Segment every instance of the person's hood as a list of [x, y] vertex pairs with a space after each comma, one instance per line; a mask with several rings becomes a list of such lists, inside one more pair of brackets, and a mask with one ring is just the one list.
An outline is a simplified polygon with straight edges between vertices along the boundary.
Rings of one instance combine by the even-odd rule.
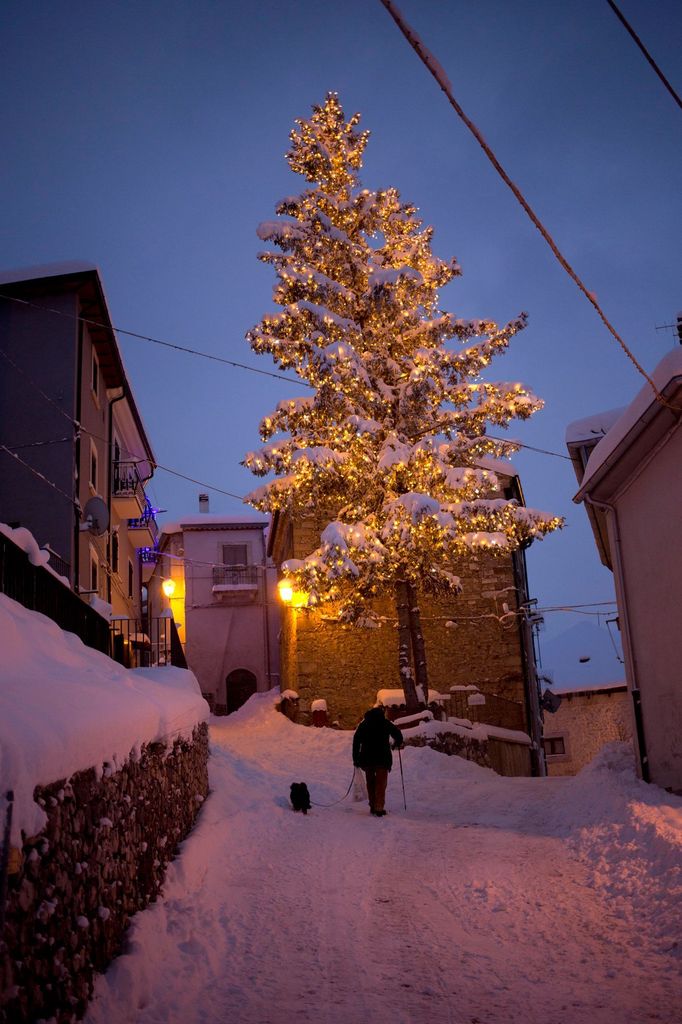
[[370, 722], [375, 722], [381, 720], [385, 720], [384, 708], [380, 706], [376, 706], [365, 712], [364, 719]]

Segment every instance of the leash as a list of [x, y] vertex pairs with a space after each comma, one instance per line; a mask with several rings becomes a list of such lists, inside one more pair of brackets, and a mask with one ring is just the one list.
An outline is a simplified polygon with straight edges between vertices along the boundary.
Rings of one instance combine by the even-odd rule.
[[398, 751], [400, 769], [402, 788], [404, 804], [404, 809], [407, 810], [405, 792], [404, 780], [402, 762], [401, 753], [401, 749], [399, 746]]
[[331, 803], [319, 803], [311, 799], [311, 805], [326, 808], [331, 807], [341, 802], [346, 799], [350, 792], [355, 778], [355, 774], [357, 769], [354, 768], [353, 775], [349, 784], [348, 788], [343, 796], [337, 800], [336, 800]]

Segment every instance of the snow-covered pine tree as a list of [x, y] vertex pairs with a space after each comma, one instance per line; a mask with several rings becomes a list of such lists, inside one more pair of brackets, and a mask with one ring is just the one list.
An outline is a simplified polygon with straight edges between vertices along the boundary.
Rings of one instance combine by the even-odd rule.
[[332, 601], [341, 619], [365, 625], [372, 621], [372, 599], [389, 591], [395, 593], [399, 627], [399, 672], [408, 707], [418, 698], [409, 656], [412, 645], [418, 682], [427, 696], [426, 665], [418, 619], [417, 592], [459, 591], [458, 561], [479, 551], [507, 554], [526, 539], [540, 537], [561, 525], [560, 519], [500, 497], [497, 478], [481, 459], [509, 455], [515, 446], [489, 437], [487, 424], [505, 428], [512, 418], [527, 418], [543, 404], [522, 383], [490, 383], [479, 375], [527, 321], [524, 313], [502, 328], [490, 321], [466, 321], [439, 309], [438, 291], [461, 272], [455, 260], [443, 261], [432, 253], [432, 228], [422, 226], [414, 206], [402, 202], [397, 190], [372, 191], [362, 188], [358, 175], [369, 132], [358, 130], [359, 114], [347, 120], [336, 94], [330, 93], [309, 119], [296, 121], [287, 158], [291, 169], [310, 184], [303, 192], [279, 202], [276, 220], [259, 225], [259, 238], [275, 246], [258, 257], [276, 269], [274, 300], [282, 311], [267, 315], [246, 335], [256, 353], [270, 353], [279, 368], [295, 371], [311, 390], [305, 397], [284, 400], [261, 423], [262, 448], [246, 455], [244, 462], [255, 474], [276, 476], [245, 499], [261, 511], [286, 510], [294, 519], [322, 513], [329, 519], [317, 549], [303, 560], [289, 560], [282, 568], [298, 589], [309, 593], [309, 606]]

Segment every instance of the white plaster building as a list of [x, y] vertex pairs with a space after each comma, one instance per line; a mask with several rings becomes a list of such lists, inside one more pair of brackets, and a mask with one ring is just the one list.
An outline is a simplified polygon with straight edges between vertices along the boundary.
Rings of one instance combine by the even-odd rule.
[[657, 394], [647, 382], [628, 407], [619, 411], [571, 424], [567, 430], [567, 445], [581, 486], [574, 500], [585, 504], [602, 562], [613, 571], [627, 678], [634, 713], [635, 735], [643, 778], [676, 792], [682, 792], [682, 687], [679, 680], [682, 657], [682, 632], [680, 628], [680, 582], [682, 578], [682, 549], [680, 523], [682, 492], [682, 348], [677, 347], [660, 362], [651, 375]]
[[[176, 623], [189, 667], [198, 678], [203, 693], [217, 714], [227, 714], [237, 709], [255, 692], [267, 691], [279, 684], [279, 612], [276, 593], [276, 570], [266, 556], [268, 519], [208, 514], [208, 500], [200, 495], [200, 506], [207, 510], [163, 525], [157, 565], [149, 583], [149, 599], [156, 615], [160, 608], [170, 608]], [[163, 583], [173, 580], [174, 588], [170, 598], [163, 593]]]

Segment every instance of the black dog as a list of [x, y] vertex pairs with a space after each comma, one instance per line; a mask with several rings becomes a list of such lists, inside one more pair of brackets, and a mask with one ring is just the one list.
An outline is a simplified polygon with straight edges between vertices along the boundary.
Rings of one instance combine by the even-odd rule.
[[292, 806], [295, 811], [302, 811], [305, 815], [311, 807], [310, 795], [307, 786], [304, 782], [293, 782], [290, 788], [290, 797]]

